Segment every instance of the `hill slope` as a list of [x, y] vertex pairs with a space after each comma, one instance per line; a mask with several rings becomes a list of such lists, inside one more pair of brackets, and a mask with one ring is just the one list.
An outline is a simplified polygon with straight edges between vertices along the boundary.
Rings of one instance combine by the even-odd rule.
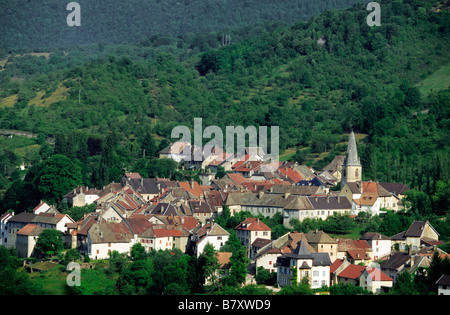
[[[99, 186], [93, 172], [103, 163], [99, 156], [102, 152], [86, 157], [83, 152], [88, 138], [103, 139], [112, 134], [116, 140], [114, 149], [116, 165], [108, 164], [111, 181], [122, 169], [135, 170], [142, 168], [142, 149], [155, 153], [155, 145], [148, 141], [151, 134], [169, 139], [172, 128], [178, 125], [192, 126], [194, 117], [203, 117], [203, 126], [254, 125], [280, 126], [280, 148], [302, 148], [299, 160], [313, 161], [318, 169], [346, 148], [340, 143], [351, 128], [360, 133], [368, 134], [360, 144], [359, 148], [366, 178], [404, 182], [417, 187], [431, 189], [433, 181], [449, 178], [448, 128], [450, 91], [445, 90], [422, 97], [418, 88], [414, 86], [428, 75], [449, 64], [448, 13], [432, 11], [432, 1], [400, 1], [383, 1], [383, 22], [381, 27], [369, 28], [365, 22], [367, 12], [362, 4], [347, 10], [327, 12], [307, 22], [298, 22], [291, 26], [269, 30], [256, 37], [190, 57], [180, 63], [173, 53], [161, 53], [151, 61], [133, 62], [128, 58], [111, 56], [63, 71], [55, 72], [20, 82], [6, 78], [1, 93], [3, 99], [16, 100], [14, 106], [0, 108], [0, 129], [22, 129], [53, 136], [69, 137], [70, 153], [57, 145], [56, 150], [82, 162], [86, 184]], [[64, 99], [41, 106], [31, 106], [30, 102], [42, 104], [35, 96], [50, 97], [63, 86], [67, 90]], [[428, 109], [427, 114], [420, 114], [421, 109]], [[318, 44], [320, 38], [324, 39], [324, 45]]]

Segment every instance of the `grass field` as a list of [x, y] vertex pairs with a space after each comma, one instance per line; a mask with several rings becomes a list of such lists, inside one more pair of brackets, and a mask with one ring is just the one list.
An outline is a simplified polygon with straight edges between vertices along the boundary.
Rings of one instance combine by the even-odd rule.
[[422, 95], [422, 96], [426, 96], [432, 91], [437, 91], [449, 88], [450, 84], [450, 65], [445, 65], [435, 72], [417, 84], [416, 85], [419, 89]]

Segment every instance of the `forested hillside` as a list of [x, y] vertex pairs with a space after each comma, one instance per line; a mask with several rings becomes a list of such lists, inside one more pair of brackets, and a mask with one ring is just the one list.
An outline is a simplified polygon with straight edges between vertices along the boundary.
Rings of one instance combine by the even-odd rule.
[[35, 1], [23, 0], [0, 0], [0, 45], [9, 49], [18, 48], [43, 48], [98, 43], [128, 43], [139, 40], [155, 34], [161, 34], [174, 36], [190, 33], [201, 34], [240, 26], [249, 25], [264, 21], [277, 21], [294, 22], [300, 20], [306, 20], [317, 15], [327, 9], [348, 7], [358, 0], [281, 0], [277, 1], [265, 0], [131, 0], [124, 1], [118, 0], [99, 1], [78, 0], [81, 10], [81, 27], [69, 27], [65, 21], [70, 12], [65, 9], [70, 1], [50, 0]]
[[[358, 3], [349, 9], [328, 11], [312, 19], [281, 27], [258, 28], [251, 37], [241, 35], [240, 40], [220, 47], [208, 44], [207, 37], [195, 38], [206, 45], [192, 53], [194, 37], [150, 37], [136, 45], [106, 46], [94, 49], [115, 53], [62, 71], [58, 64], [71, 64], [62, 51], [39, 59], [46, 74], [25, 74], [21, 66], [9, 72], [8, 67], [0, 77], [0, 128], [30, 131], [42, 135], [29, 144], [30, 151], [20, 152], [11, 144], [5, 143], [1, 157], [1, 188], [7, 189], [3, 205], [5, 209], [24, 206], [16, 202], [27, 189], [35, 184], [36, 175], [45, 165], [37, 164], [55, 153], [64, 155], [79, 167], [78, 183], [100, 187], [110, 181], [117, 181], [124, 170], [141, 172], [143, 176], [180, 176], [171, 165], [161, 165], [151, 158], [169, 141], [172, 128], [178, 125], [192, 126], [194, 117], [203, 117], [203, 125], [280, 126], [280, 149], [298, 150], [293, 159], [320, 169], [337, 154], [344, 153], [346, 146], [346, 136], [352, 128], [358, 135], [358, 145], [365, 179], [401, 182], [433, 195], [439, 180], [448, 181], [450, 167], [448, 134], [450, 91], [446, 83], [422, 89], [424, 82], [433, 82], [433, 74], [448, 71], [450, 46], [449, 37], [449, 13], [444, 10], [437, 12], [433, 6], [437, 1], [402, 0], [379, 1], [382, 7], [382, 23], [380, 27], [368, 27], [366, 6]], [[38, 165], [22, 180], [14, 167], [22, 162]], [[46, 137], [56, 137], [55, 148], [44, 141]], [[213, 37], [219, 44], [221, 34], [217, 33]], [[52, 162], [67, 163], [59, 157]]]

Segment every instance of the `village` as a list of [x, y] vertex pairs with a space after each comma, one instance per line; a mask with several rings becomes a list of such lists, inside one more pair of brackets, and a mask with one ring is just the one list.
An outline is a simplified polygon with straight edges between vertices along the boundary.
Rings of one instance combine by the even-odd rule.
[[[379, 215], [385, 211], [400, 211], [404, 209], [402, 200], [409, 189], [405, 184], [362, 181], [363, 168], [358, 157], [355, 135], [351, 132], [346, 155], [338, 156], [322, 170], [318, 171], [293, 162], [280, 162], [277, 171], [262, 172], [265, 152], [260, 148], [246, 148], [245, 155], [241, 157], [225, 153], [217, 147], [208, 149], [209, 154], [200, 161], [184, 161], [183, 152], [191, 152], [200, 148], [185, 148], [189, 143], [174, 143], [160, 152], [160, 159], [167, 158], [183, 163], [184, 168], [205, 170], [200, 175], [201, 181], [173, 181], [163, 178], [144, 178], [138, 173], [125, 172], [119, 183], [111, 183], [101, 189], [79, 186], [68, 192], [63, 198], [71, 208], [95, 204], [95, 210], [77, 221], [43, 201], [34, 208], [33, 212], [5, 213], [0, 217], [1, 237], [0, 245], [15, 249], [20, 258], [29, 258], [36, 254], [35, 245], [42, 231], [52, 228], [61, 231], [66, 248], [75, 249], [82, 255], [94, 260], [108, 259], [112, 252], [129, 254], [134, 244], [141, 244], [146, 252], [177, 249], [184, 253], [198, 257], [209, 243], [216, 250], [221, 270], [217, 277], [225, 277], [231, 253], [220, 251], [232, 234], [215, 221], [226, 212], [230, 217], [245, 211], [252, 215], [235, 226], [233, 231], [245, 249], [250, 262], [245, 283], [255, 283], [255, 273], [262, 268], [270, 272], [276, 272], [276, 287], [281, 288], [308, 279], [311, 289], [317, 289], [340, 283], [351, 284], [377, 294], [389, 291], [404, 271], [414, 274], [430, 266], [435, 251], [441, 258], [448, 258], [449, 254], [436, 247], [443, 244], [438, 233], [428, 221], [414, 221], [407, 230], [390, 237], [374, 232], [367, 232], [358, 239], [336, 238], [320, 230], [311, 230], [306, 233], [295, 231], [273, 238], [272, 229], [257, 217], [281, 216], [284, 227], [292, 228], [292, 221], [301, 222], [307, 218], [324, 220], [337, 214], [355, 217], [359, 214]], [[436, 285], [437, 294], [449, 294], [449, 276], [443, 275]], [[227, 172], [219, 180], [215, 175], [220, 166]], [[332, 190], [339, 182], [341, 190]]]

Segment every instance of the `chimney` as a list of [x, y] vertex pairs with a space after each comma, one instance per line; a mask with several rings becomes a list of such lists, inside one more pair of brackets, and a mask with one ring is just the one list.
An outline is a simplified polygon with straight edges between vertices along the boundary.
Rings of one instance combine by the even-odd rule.
[[329, 195], [327, 195], [327, 203], [329, 203]]
[[287, 191], [284, 195], [284, 198], [287, 199], [290, 195], [289, 191], [288, 193]]
[[191, 189], [194, 189], [194, 181], [192, 180], [190, 180], [190, 185]]
[[141, 186], [143, 186], [143, 178], [142, 176], [140, 182]]
[[265, 192], [261, 190], [260, 192], [259, 190], [259, 198], [261, 199], [263, 197], [264, 193]]
[[338, 195], [337, 198], [338, 203], [340, 203], [340, 195]]

